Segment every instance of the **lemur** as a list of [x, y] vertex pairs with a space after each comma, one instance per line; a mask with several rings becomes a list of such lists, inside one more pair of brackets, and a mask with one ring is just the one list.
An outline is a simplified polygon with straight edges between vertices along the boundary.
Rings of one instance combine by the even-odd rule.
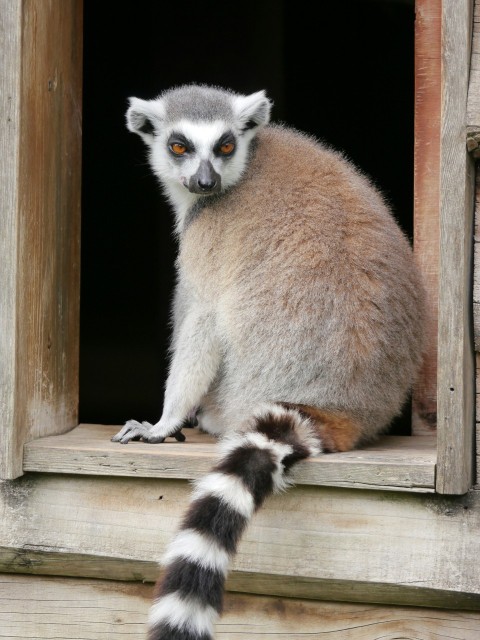
[[164, 558], [165, 569], [149, 618], [149, 640], [212, 640], [216, 620], [221, 611], [224, 583], [230, 561], [249, 520], [269, 494], [287, 488], [290, 468], [303, 459], [323, 453], [347, 451], [374, 438], [387, 427], [404, 403], [421, 360], [424, 311], [423, 290], [409, 244], [379, 192], [344, 156], [302, 133], [281, 125], [269, 125], [271, 103], [263, 90], [246, 96], [215, 87], [188, 85], [166, 91], [154, 100], [130, 99], [126, 125], [147, 144], [151, 166], [173, 208], [179, 245], [170, 365], [161, 420], [155, 424], [129, 420], [113, 440], [124, 444], [134, 439], [157, 444], [169, 437], [185, 440], [181, 430], [189, 416], [196, 415], [201, 429], [220, 438], [218, 463], [195, 486], [188, 511]]

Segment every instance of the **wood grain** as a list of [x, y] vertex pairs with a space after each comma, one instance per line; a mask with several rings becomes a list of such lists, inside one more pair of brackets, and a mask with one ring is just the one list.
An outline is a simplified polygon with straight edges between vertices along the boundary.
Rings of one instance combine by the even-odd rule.
[[[480, 610], [480, 595], [450, 590], [438, 590], [433, 588], [364, 581], [355, 581], [319, 578], [291, 577], [286, 581], [283, 575], [232, 570], [227, 579], [227, 589], [231, 591], [311, 599], [357, 602], [410, 605], [422, 602], [422, 606], [429, 606], [460, 610]], [[0, 572], [31, 575], [81, 577], [100, 579], [119, 580], [125, 582], [155, 582], [161, 574], [158, 563], [153, 561], [75, 553], [70, 551], [47, 551], [31, 548], [12, 548], [0, 546]]]
[[466, 492], [473, 482], [474, 383], [472, 312], [471, 299], [473, 216], [473, 163], [467, 152], [465, 142], [465, 125], [470, 53], [472, 2], [468, 0], [442, 0], [442, 94], [440, 236], [439, 342], [438, 370], [438, 459], [436, 488], [439, 493], [458, 494]]
[[439, 254], [440, 157], [441, 89], [441, 3], [437, 0], [417, 0], [415, 7], [415, 125], [414, 160], [414, 248], [415, 258], [423, 276], [428, 303], [427, 343], [422, 369], [416, 384], [413, 397], [413, 433], [420, 435], [435, 434], [437, 405], [437, 343], [438, 321]]
[[[480, 626], [480, 613], [444, 611], [423, 608], [389, 607], [315, 601], [226, 593], [224, 614], [217, 624], [216, 635], [217, 640], [266, 640], [287, 637], [293, 640], [312, 638], [331, 640], [370, 640], [384, 638], [408, 640], [477, 640]], [[20, 576], [0, 575], [0, 638], [46, 640], [61, 638], [65, 640], [116, 640], [119, 636], [133, 640], [142, 640], [145, 636], [145, 623], [152, 591], [149, 585], [87, 580], [41, 578], [31, 579]]]
[[480, 170], [478, 166], [476, 167], [474, 204], [474, 265], [473, 290], [473, 311], [474, 333], [474, 342], [476, 352], [480, 351]]
[[[476, 353], [476, 480], [477, 486], [480, 482], [480, 354], [478, 353], [480, 350], [480, 170], [477, 162], [475, 179], [474, 212], [474, 259], [473, 304], [474, 341]], [[480, 4], [476, 3], [475, 9], [478, 14]], [[476, 25], [477, 31], [480, 26], [477, 21]]]
[[[172, 440], [158, 445], [133, 442], [125, 445], [110, 442], [110, 438], [118, 431], [119, 426], [82, 425], [65, 435], [43, 438], [29, 443], [25, 446], [24, 467], [26, 471], [122, 476], [196, 479], [208, 472], [216, 460], [216, 451], [214, 439], [193, 429], [186, 429], [187, 443], [178, 443]], [[294, 483], [301, 484], [429, 492], [434, 491], [436, 452], [434, 441], [429, 437], [384, 437], [375, 444], [360, 450], [337, 454], [329, 454], [310, 459], [296, 466], [291, 474]]]
[[77, 424], [78, 378], [80, 197], [81, 163], [82, 16], [82, 0], [67, 0], [60, 2], [9, 2], [2, 0], [0, 30], [9, 36], [2, 39], [2, 69], [2, 75], [10, 122], [6, 130], [2, 152], [7, 168], [5, 196], [2, 189], [2, 217], [4, 210], [8, 262], [2, 266], [6, 273], [0, 281], [5, 302], [6, 337], [2, 338], [0, 359], [7, 364], [3, 373], [2, 388], [6, 398], [6, 411], [2, 413], [3, 435], [0, 477], [11, 478], [21, 474], [21, 450], [24, 442], [41, 435], [63, 432]]
[[480, 354], [476, 352], [476, 448], [476, 482], [477, 488], [480, 488]]
[[2, 61], [0, 65], [0, 94], [2, 122], [0, 129], [0, 178], [1, 182], [0, 249], [0, 290], [1, 294], [0, 315], [0, 407], [2, 418], [2, 442], [0, 448], [0, 477], [12, 477], [22, 473], [21, 461], [23, 443], [16, 429], [15, 418], [15, 400], [14, 383], [16, 375], [16, 348], [17, 342], [16, 319], [16, 302], [17, 288], [16, 269], [18, 246], [17, 221], [18, 205], [18, 177], [20, 110], [20, 76], [19, 71], [21, 56], [21, 3], [8, 0], [0, 0], [0, 53]]
[[[446, 498], [442, 496], [299, 486], [281, 495], [270, 498], [255, 516], [240, 544], [229, 583], [236, 590], [294, 596], [375, 602], [388, 600], [392, 603], [414, 604], [420, 600], [426, 605], [480, 608], [480, 577], [477, 560], [480, 554], [480, 494], [473, 492], [463, 497]], [[92, 575], [95, 559], [103, 578], [154, 579], [154, 562], [161, 558], [187, 507], [191, 488], [186, 481], [162, 479], [29, 474], [17, 481], [0, 484], [0, 521], [1, 571], [16, 571], [22, 565], [33, 572], [64, 572], [61, 557], [76, 575]]]
[[476, 158], [480, 158], [480, 58], [480, 2], [476, 0], [474, 6], [473, 30], [471, 60], [467, 106], [467, 148]]

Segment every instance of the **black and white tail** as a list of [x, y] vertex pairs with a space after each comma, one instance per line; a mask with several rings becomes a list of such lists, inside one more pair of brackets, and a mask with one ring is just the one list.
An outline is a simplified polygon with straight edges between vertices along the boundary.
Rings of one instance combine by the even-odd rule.
[[149, 640], [213, 640], [215, 622], [222, 610], [224, 584], [230, 560], [235, 553], [241, 536], [253, 514], [271, 493], [285, 489], [289, 484], [287, 476], [289, 469], [298, 461], [320, 452], [320, 437], [313, 421], [305, 413], [294, 408], [273, 404], [257, 412], [247, 427], [222, 443], [220, 460], [208, 475], [196, 484], [189, 509], [178, 533], [168, 549], [164, 561], [166, 572], [158, 587], [158, 596], [151, 609], [149, 620]]

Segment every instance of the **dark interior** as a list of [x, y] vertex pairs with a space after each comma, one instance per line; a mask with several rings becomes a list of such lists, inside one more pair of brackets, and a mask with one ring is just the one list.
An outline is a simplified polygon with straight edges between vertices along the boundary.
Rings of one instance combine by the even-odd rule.
[[[413, 187], [414, 15], [413, 1], [348, 0], [312, 4], [303, 0], [245, 0], [240, 7], [221, 1], [194, 3], [162, 3], [154, 0], [131, 4], [85, 0], [84, 119], [80, 405], [80, 421], [119, 424], [132, 417], [156, 422], [160, 416], [166, 372], [175, 247], [172, 234], [172, 216], [149, 169], [142, 141], [127, 131], [123, 122], [129, 95], [149, 99], [173, 85], [196, 82], [225, 86], [244, 94], [264, 88], [274, 103], [273, 117], [312, 134], [345, 152], [381, 189], [393, 206], [395, 215], [410, 238], [412, 231]], [[395, 427], [396, 433], [408, 433], [408, 409]]]

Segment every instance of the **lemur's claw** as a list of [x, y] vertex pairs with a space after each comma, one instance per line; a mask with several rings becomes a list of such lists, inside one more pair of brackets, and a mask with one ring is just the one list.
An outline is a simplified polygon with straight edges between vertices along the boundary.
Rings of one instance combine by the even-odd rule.
[[121, 430], [110, 439], [114, 442], [119, 442], [122, 444], [126, 444], [131, 441], [141, 441], [152, 444], [163, 443], [167, 437], [173, 437], [179, 442], [184, 442], [186, 438], [181, 431], [182, 427], [179, 427], [175, 432], [165, 434], [167, 435], [156, 434], [153, 425], [148, 422], [140, 422], [133, 420], [129, 420]]
[[114, 442], [119, 442], [122, 444], [126, 444], [130, 441], [135, 440], [139, 440], [148, 434], [148, 427], [146, 423], [140, 423], [134, 420], [128, 420], [124, 426], [117, 434], [113, 436], [111, 440]]
[[[152, 435], [144, 437], [141, 440], [152, 444], [163, 443], [167, 437], [172, 437], [179, 442], [184, 442], [186, 439], [185, 435], [181, 432], [182, 426], [176, 432], [172, 433], [165, 437]], [[142, 424], [148, 424], [147, 422]]]

